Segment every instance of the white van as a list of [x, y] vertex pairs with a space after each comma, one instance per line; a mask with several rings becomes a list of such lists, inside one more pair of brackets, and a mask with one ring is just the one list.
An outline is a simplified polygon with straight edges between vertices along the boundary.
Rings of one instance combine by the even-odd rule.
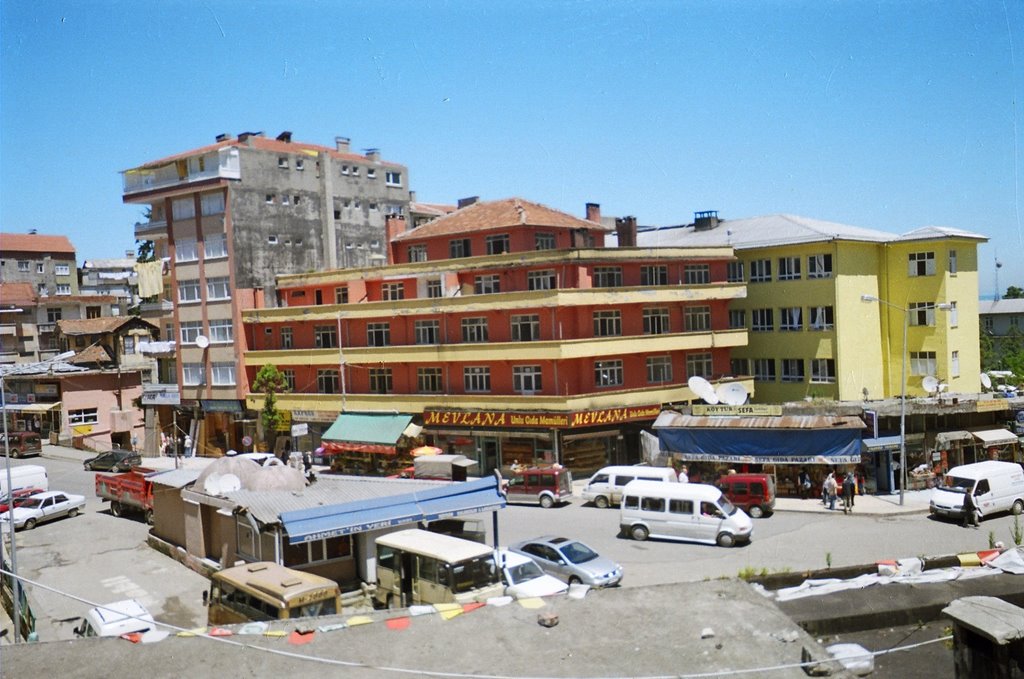
[[596, 472], [588, 481], [582, 492], [582, 496], [585, 502], [592, 502], [598, 509], [620, 504], [624, 487], [632, 481], [638, 479], [642, 480], [668, 482], [679, 482], [675, 471], [669, 467], [655, 467], [640, 465], [632, 466], [611, 466], [605, 467]]
[[707, 484], [687, 483], [671, 483], [637, 480], [625, 485], [620, 512], [620, 531], [637, 540], [645, 540], [649, 537], [698, 542], [729, 547], [741, 542], [748, 542], [752, 535], [752, 521], [749, 516], [729, 502], [718, 488]]
[[74, 630], [77, 636], [92, 637], [112, 637], [135, 632], [145, 632], [155, 627], [153, 617], [143, 605], [136, 599], [129, 599], [90, 609], [80, 626]]
[[1024, 511], [1024, 471], [1020, 464], [993, 460], [980, 462], [951, 468], [944, 477], [943, 485], [933, 489], [929, 506], [930, 512], [937, 515], [959, 518], [963, 516], [963, 500], [965, 492], [971, 492], [982, 518], [994, 513], [1009, 511], [1019, 515]]
[[[40, 465], [23, 465], [10, 467], [11, 481], [11, 486], [14, 491], [31, 488], [43, 491], [49, 490], [48, 477], [46, 468]], [[6, 470], [0, 469], [0, 498], [6, 498], [8, 494], [8, 482]]]

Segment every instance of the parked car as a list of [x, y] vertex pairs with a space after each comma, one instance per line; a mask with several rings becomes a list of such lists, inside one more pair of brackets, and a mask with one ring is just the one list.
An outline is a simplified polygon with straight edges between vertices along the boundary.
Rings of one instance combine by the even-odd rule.
[[622, 580], [623, 568], [611, 560], [600, 556], [584, 543], [564, 537], [545, 536], [517, 543], [509, 547], [510, 551], [522, 554], [533, 559], [543, 571], [571, 584], [581, 583], [596, 587], [614, 586]]
[[130, 451], [115, 449], [86, 460], [83, 462], [84, 470], [91, 471], [124, 472], [128, 471], [132, 468], [141, 464], [141, 458], [140, 454]]
[[522, 554], [512, 552], [506, 549], [500, 549], [497, 556], [499, 566], [505, 586], [505, 594], [517, 599], [550, 596], [563, 593], [568, 589], [568, 584], [550, 575], [545, 574], [533, 559]]
[[24, 500], [33, 495], [40, 493], [45, 492], [46, 488], [24, 488], [13, 491], [12, 497], [4, 497], [0, 502], [0, 512], [8, 512], [12, 498], [15, 507], [20, 506]]
[[742, 509], [752, 518], [756, 519], [769, 516], [773, 513], [776, 501], [776, 490], [773, 477], [766, 474], [732, 474], [721, 477], [716, 484], [726, 498], [734, 505]]
[[14, 528], [32, 529], [40, 522], [47, 521], [65, 516], [76, 517], [85, 506], [85, 496], [55, 491], [48, 491], [30, 496], [24, 500], [20, 506], [16, 506], [13, 511], [0, 516], [0, 522], [7, 523], [13, 518]]
[[42, 451], [42, 440], [38, 433], [27, 431], [8, 432], [6, 438], [0, 433], [0, 451], [9, 451], [10, 456], [16, 458], [33, 455], [40, 455]]

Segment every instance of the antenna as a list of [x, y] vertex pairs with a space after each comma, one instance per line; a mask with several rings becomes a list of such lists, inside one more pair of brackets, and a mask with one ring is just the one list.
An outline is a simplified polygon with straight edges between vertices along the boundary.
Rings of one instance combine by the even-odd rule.
[[930, 394], [936, 393], [938, 390], [940, 382], [936, 377], [929, 375], [924, 377], [922, 381], [922, 388]]
[[992, 386], [992, 382], [990, 376], [986, 373], [982, 372], [980, 376], [981, 385], [986, 389], [991, 390]]
[[702, 377], [694, 376], [689, 378], [687, 384], [691, 391], [707, 403], [711, 405], [715, 405], [719, 403], [719, 399], [712, 384]]
[[720, 402], [729, 405], [743, 405], [747, 400], [748, 394], [747, 390], [741, 382], [732, 382], [720, 384], [715, 390], [716, 395]]

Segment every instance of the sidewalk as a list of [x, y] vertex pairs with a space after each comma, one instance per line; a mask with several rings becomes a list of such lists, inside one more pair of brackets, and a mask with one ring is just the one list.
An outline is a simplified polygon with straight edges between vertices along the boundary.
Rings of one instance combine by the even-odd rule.
[[[855, 498], [853, 513], [872, 515], [897, 515], [919, 513], [928, 513], [931, 490], [913, 490], [905, 492], [903, 505], [900, 505], [900, 497], [898, 493], [889, 495], [860, 495]], [[801, 499], [797, 498], [776, 498], [775, 510], [779, 512], [842, 513], [842, 499], [837, 497], [836, 510], [830, 510], [822, 502], [820, 498]]]
[[[82, 462], [99, 454], [98, 452], [87, 450], [81, 450], [64, 446], [43, 444], [42, 458], [57, 459]], [[175, 469], [175, 458], [166, 456], [150, 457], [142, 456], [141, 467], [157, 470], [166, 470]], [[202, 469], [214, 458], [192, 457], [188, 458], [182, 457], [177, 460], [178, 468]]]

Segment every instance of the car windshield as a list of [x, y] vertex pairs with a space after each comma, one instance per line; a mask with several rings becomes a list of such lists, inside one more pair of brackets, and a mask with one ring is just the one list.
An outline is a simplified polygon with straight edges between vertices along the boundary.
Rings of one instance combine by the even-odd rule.
[[974, 480], [961, 477], [957, 477], [946, 475], [942, 489], [947, 491], [959, 493], [965, 493], [968, 489], [972, 488], [975, 482]]
[[518, 584], [540, 577], [544, 574], [536, 563], [531, 561], [507, 568], [510, 584]]
[[22, 501], [18, 503], [18, 506], [26, 508], [30, 508], [39, 507], [42, 502], [42, 498], [27, 498]]
[[569, 562], [576, 564], [583, 563], [598, 558], [598, 554], [582, 543], [578, 542], [571, 542], [561, 547], [561, 552]]
[[719, 505], [720, 509], [724, 512], [726, 516], [731, 516], [736, 513], [737, 509], [730, 501], [723, 496], [719, 501]]

